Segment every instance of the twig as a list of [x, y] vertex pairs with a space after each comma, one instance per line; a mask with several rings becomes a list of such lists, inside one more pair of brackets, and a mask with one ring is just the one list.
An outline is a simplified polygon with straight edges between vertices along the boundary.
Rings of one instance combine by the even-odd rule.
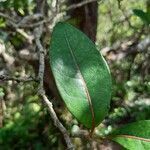
[[44, 49], [40, 41], [40, 38], [42, 34], [43, 29], [43, 25], [40, 25], [40, 26], [34, 29], [34, 33], [36, 45], [38, 49], [39, 53], [39, 68], [38, 77], [40, 82], [39, 87], [39, 94], [43, 94], [44, 93], [45, 95], [43, 85], [44, 72], [45, 66], [44, 61], [45, 63], [44, 53]]
[[38, 14], [28, 15], [30, 16], [25, 16], [18, 24], [18, 26], [20, 26], [25, 24], [29, 24], [29, 22], [32, 22], [36, 20], [36, 21], [39, 20], [41, 19], [39, 18], [43, 18], [42, 14], [36, 13]]
[[[60, 10], [59, 14], [57, 9], [57, 15], [55, 14], [50, 17], [46, 18], [40, 13], [39, 12], [32, 15], [26, 16], [23, 18], [22, 19], [22, 20], [18, 22], [19, 21], [15, 20], [1, 12], [0, 13], [0, 17], [2, 17], [6, 19], [7, 19], [7, 20], [15, 29], [20, 28], [34, 28], [44, 24], [45, 23], [51, 23], [53, 19], [55, 19], [56, 16], [61, 16], [67, 11], [78, 8], [90, 3], [98, 1], [99, 0], [87, 0], [80, 2], [76, 4], [73, 4], [68, 7], [64, 9]], [[40, 18], [44, 18], [43, 19], [39, 20]], [[33, 22], [34, 20], [34, 24]]]
[[25, 29], [21, 29], [17, 28], [16, 31], [21, 35], [27, 40], [28, 40], [29, 43], [32, 44], [33, 36], [32, 35], [28, 35], [24, 30]]
[[0, 17], [2, 17], [9, 20], [10, 21], [14, 23], [16, 23], [14, 19], [5, 14], [1, 12], [0, 13]]
[[[5, 18], [12, 26], [13, 27], [16, 29], [19, 28], [33, 28], [39, 26], [39, 25], [44, 23], [51, 20], [48, 18], [46, 21], [45, 19], [39, 20], [44, 17], [40, 14], [39, 13], [27, 16], [24, 17], [24, 19], [23, 17], [21, 21], [15, 20], [10, 17], [7, 15], [1, 12], [0, 13], [0, 17]], [[33, 23], [34, 21], [35, 23]], [[36, 19], [36, 22], [35, 21]]]
[[87, 0], [80, 2], [76, 4], [73, 4], [68, 7], [65, 9], [64, 10], [64, 11], [68, 11], [69, 10], [78, 8], [90, 3], [97, 1], [98, 0]]
[[17, 21], [7, 15], [1, 12], [0, 13], [0, 17], [5, 18], [7, 22], [8, 21], [14, 28], [17, 28], [18, 27], [16, 22]]
[[72, 137], [76, 137], [75, 138], [77, 137], [82, 138], [89, 140], [91, 139], [91, 138], [88, 131], [87, 130], [83, 130], [79, 129], [79, 126], [76, 130], [75, 128], [75, 132], [73, 129], [71, 133]]
[[97, 141], [98, 143], [102, 143], [105, 139], [105, 138], [99, 135], [94, 132], [92, 136], [92, 138], [90, 135], [88, 131], [86, 130], [79, 129], [79, 126], [77, 129], [77, 126], [75, 130], [72, 130], [71, 134], [73, 138], [80, 138], [90, 141]]
[[42, 25], [34, 30], [35, 40], [37, 46], [39, 51], [39, 72], [38, 76], [40, 81], [39, 88], [39, 92], [38, 92], [39, 94], [42, 98], [45, 104], [47, 105], [48, 109], [48, 110], [53, 121], [55, 126], [60, 130], [63, 135], [67, 145], [68, 150], [69, 149], [74, 149], [69, 136], [66, 129], [65, 128], [61, 123], [58, 118], [54, 110], [51, 102], [50, 102], [45, 94], [45, 91], [43, 85], [44, 68], [45, 68], [44, 60], [45, 58], [44, 53], [44, 49], [40, 41], [40, 39], [42, 31]]
[[43, 25], [41, 24], [40, 26], [34, 29], [35, 42], [39, 52], [39, 70], [38, 77], [40, 81], [39, 86], [39, 90], [38, 92], [39, 94], [42, 98], [44, 102], [48, 108], [48, 110], [53, 121], [55, 126], [58, 128], [63, 135], [64, 138], [67, 146], [67, 149], [73, 150], [74, 148], [74, 147], [68, 134], [66, 129], [65, 128], [59, 120], [53, 108], [53, 106], [51, 102], [50, 102], [45, 94], [45, 91], [43, 85], [44, 72], [45, 66], [44, 61], [45, 63], [45, 52], [40, 40], [42, 33], [43, 29]]
[[23, 82], [32, 82], [30, 81], [38, 82], [38, 79], [32, 77], [24, 78], [10, 77], [11, 76], [0, 75], [0, 81], [10, 81]]
[[48, 109], [48, 110], [53, 121], [55, 126], [60, 130], [63, 135], [66, 142], [67, 148], [69, 150], [74, 150], [74, 147], [68, 134], [66, 129], [65, 128], [59, 120], [53, 108], [53, 106], [51, 102], [50, 102], [45, 94], [41, 94], [41, 96], [43, 99], [45, 104], [47, 105]]

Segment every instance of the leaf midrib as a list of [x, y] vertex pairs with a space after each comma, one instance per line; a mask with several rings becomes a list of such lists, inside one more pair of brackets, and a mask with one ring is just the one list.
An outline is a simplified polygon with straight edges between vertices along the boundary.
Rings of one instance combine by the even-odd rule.
[[115, 136], [118, 137], [129, 138], [143, 141], [148, 142], [150, 142], [150, 139], [148, 139], [140, 137], [130, 135], [126, 135], [122, 134], [124, 135], [119, 135]]
[[86, 95], [90, 109], [92, 116], [92, 127], [91, 131], [93, 132], [93, 131], [95, 127], [95, 117], [93, 108], [91, 99], [87, 86], [85, 81], [81, 73], [79, 65], [77, 63], [76, 57], [72, 49], [68, 39], [67, 36], [67, 32], [65, 28], [64, 34], [65, 36], [65, 40], [67, 44], [69, 49], [74, 62], [76, 67], [79, 72], [80, 77], [83, 82], [84, 87], [86, 94]]

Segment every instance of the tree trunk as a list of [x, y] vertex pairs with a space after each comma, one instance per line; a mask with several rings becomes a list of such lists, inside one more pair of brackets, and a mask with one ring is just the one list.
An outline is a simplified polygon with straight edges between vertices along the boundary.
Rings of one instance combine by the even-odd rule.
[[[83, 31], [94, 43], [96, 39], [97, 23], [97, 16], [98, 18], [97, 12], [98, 8], [98, 4], [95, 0], [95, 2], [87, 3], [89, 4], [84, 5], [81, 7], [71, 10], [70, 10], [66, 13], [71, 16], [71, 20], [70, 21], [72, 20], [78, 28], [82, 31]], [[80, 1], [82, 0], [69, 0], [68, 2], [68, 6], [82, 2], [84, 0]]]

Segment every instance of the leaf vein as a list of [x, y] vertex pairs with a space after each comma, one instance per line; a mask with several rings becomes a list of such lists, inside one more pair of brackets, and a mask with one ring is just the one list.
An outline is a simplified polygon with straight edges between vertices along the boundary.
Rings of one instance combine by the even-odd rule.
[[129, 135], [117, 135], [117, 137], [121, 137], [134, 139], [143, 141], [147, 142], [150, 142], [150, 139], [148, 139], [140, 137]]
[[88, 90], [87, 87], [86, 83], [81, 73], [79, 65], [78, 66], [77, 61], [74, 53], [69, 42], [68, 37], [67, 39], [67, 34], [66, 29], [64, 33], [65, 35], [65, 39], [70, 51], [72, 57], [76, 67], [79, 72], [80, 77], [83, 82], [86, 94], [88, 101], [88, 102], [92, 116], [92, 126], [91, 133], [92, 133], [95, 127], [95, 117], [93, 108], [91, 98]]

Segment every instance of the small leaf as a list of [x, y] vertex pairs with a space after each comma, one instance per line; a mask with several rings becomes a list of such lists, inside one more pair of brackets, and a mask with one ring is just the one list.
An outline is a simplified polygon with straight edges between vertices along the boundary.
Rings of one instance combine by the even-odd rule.
[[144, 23], [149, 24], [150, 24], [150, 12], [144, 12], [143, 10], [137, 9], [133, 9], [134, 14], [139, 17], [140, 17], [140, 18]]
[[58, 89], [62, 98], [70, 112], [83, 124], [88, 128], [92, 128], [92, 129], [100, 123], [104, 118], [107, 114], [110, 102], [111, 92], [111, 79], [109, 70], [107, 65], [104, 59], [94, 45], [90, 39], [84, 34], [73, 26], [66, 23], [58, 23], [53, 30], [50, 48], [49, 53], [50, 59], [50, 63], [55, 80]]
[[112, 134], [113, 136], [112, 140], [120, 144], [124, 147], [129, 150], [150, 150], [150, 120], [142, 120], [144, 121], [140, 121], [133, 123], [127, 124], [120, 128], [115, 130]]

